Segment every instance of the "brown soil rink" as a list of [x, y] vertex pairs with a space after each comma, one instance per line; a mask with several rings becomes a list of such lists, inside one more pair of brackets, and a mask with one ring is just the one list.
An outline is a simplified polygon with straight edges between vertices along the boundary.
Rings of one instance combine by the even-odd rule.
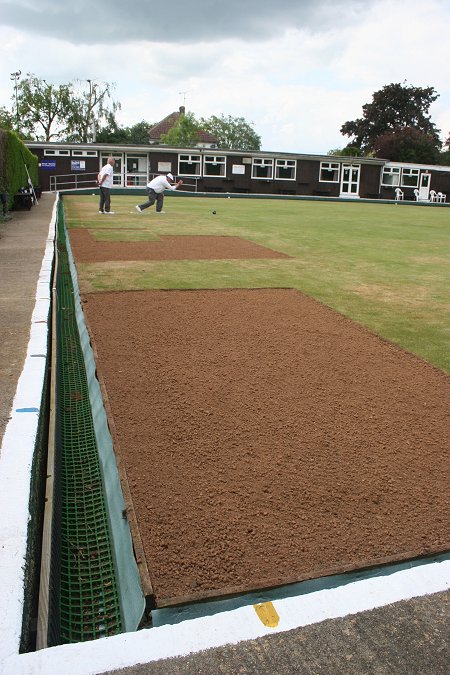
[[383, 340], [330, 309], [292, 289], [251, 290], [112, 292], [84, 296], [84, 307], [97, 351], [99, 373], [105, 384], [157, 605], [278, 585], [450, 549], [449, 377], [420, 359]]

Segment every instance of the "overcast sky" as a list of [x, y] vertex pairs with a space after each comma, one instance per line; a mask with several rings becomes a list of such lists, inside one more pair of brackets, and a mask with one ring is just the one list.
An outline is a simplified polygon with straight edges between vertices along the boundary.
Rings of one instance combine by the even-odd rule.
[[450, 131], [450, 0], [283, 0], [172, 0], [165, 2], [153, 0], [76, 0], [70, 4], [59, 0], [0, 0], [0, 105], [11, 108], [14, 82], [10, 79], [13, 72], [32, 73], [50, 83], [61, 84], [78, 78], [117, 84], [113, 96], [123, 105], [117, 120], [126, 127], [141, 121], [156, 122], [183, 105], [197, 117], [225, 114], [243, 118], [253, 123], [265, 150], [322, 153], [343, 146], [349, 141], [338, 132], [343, 123], [361, 116], [363, 103], [370, 102], [374, 92], [393, 81], [418, 86], [433, 86], [440, 96], [431, 109], [432, 119], [446, 139]]

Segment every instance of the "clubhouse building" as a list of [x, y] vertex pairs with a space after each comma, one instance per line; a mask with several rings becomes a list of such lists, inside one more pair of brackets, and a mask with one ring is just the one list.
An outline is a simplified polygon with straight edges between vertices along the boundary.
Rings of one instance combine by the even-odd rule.
[[283, 195], [324, 198], [371, 199], [395, 200], [400, 199], [427, 202], [450, 202], [450, 166], [399, 163], [376, 158], [335, 156], [291, 153], [243, 151], [219, 149], [209, 140], [193, 148], [178, 148], [152, 143], [145, 145], [124, 145], [92, 143], [26, 142], [27, 147], [38, 157], [40, 188], [44, 191], [95, 187], [98, 171], [110, 155], [116, 159], [114, 182], [117, 188], [143, 188], [152, 176], [169, 172], [184, 180], [183, 190], [205, 193]]

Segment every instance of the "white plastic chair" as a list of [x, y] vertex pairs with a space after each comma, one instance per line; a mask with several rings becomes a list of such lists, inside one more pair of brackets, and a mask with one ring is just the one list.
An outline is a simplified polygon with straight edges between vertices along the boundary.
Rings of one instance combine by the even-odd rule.
[[414, 195], [417, 202], [419, 199], [419, 191], [418, 189], [414, 189]]
[[430, 201], [433, 202], [438, 201], [438, 193], [435, 192], [437, 191], [431, 190], [429, 194]]
[[438, 192], [437, 195], [436, 200], [440, 202], [446, 202], [446, 194], [442, 193], [443, 192]]
[[395, 190], [395, 200], [403, 200], [404, 198], [404, 193], [401, 189], [397, 187]]

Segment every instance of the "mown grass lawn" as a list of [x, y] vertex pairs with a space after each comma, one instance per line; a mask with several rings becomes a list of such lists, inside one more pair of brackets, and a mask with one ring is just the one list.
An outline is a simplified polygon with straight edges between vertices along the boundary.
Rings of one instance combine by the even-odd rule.
[[78, 265], [81, 289], [88, 291], [160, 288], [224, 288], [293, 287], [323, 302], [382, 336], [421, 356], [450, 373], [450, 209], [407, 205], [291, 200], [166, 197], [164, 215], [157, 216], [152, 208], [139, 215], [133, 208], [142, 198], [112, 195], [113, 216], [98, 215], [98, 196], [64, 196], [67, 227], [87, 227], [95, 239], [120, 241], [142, 241], [163, 235], [232, 235], [244, 238], [289, 255], [291, 259], [273, 260], [158, 261]]

